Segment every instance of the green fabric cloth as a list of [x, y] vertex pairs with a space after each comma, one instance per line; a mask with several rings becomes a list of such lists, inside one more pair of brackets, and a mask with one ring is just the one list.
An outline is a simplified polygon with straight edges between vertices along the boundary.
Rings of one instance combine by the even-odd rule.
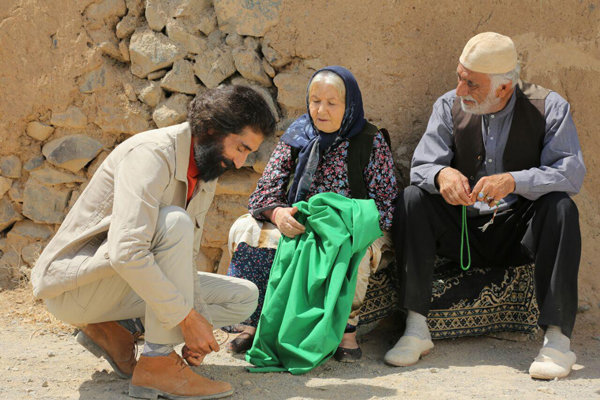
[[297, 220], [306, 227], [305, 233], [292, 239], [283, 236], [280, 240], [271, 270], [263, 309], [252, 348], [246, 353], [246, 360], [257, 367], [247, 369], [251, 372], [273, 372], [288, 371], [294, 374], [306, 373], [330, 358], [341, 341], [350, 312], [355, 290], [358, 266], [369, 245], [382, 235], [379, 225], [379, 213], [373, 200], [350, 199], [334, 193], [321, 193], [294, 205], [298, 207]]

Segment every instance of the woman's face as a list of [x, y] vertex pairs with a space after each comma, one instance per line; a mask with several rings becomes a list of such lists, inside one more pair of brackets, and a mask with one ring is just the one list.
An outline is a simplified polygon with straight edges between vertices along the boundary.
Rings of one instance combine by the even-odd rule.
[[330, 133], [335, 132], [340, 128], [345, 110], [345, 99], [341, 97], [336, 88], [331, 84], [323, 82], [314, 82], [310, 88], [309, 99], [309, 113], [317, 129], [323, 132]]

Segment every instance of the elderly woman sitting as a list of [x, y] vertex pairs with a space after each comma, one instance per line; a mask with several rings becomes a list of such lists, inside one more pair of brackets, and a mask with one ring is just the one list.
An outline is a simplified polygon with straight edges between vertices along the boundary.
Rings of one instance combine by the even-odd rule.
[[261, 311], [274, 252], [281, 234], [291, 238], [304, 233], [305, 227], [294, 218], [297, 208], [290, 205], [323, 192], [333, 192], [348, 198], [373, 199], [379, 212], [379, 226], [385, 234], [369, 247], [359, 266], [356, 289], [351, 312], [343, 338], [334, 356], [338, 361], [351, 362], [359, 359], [362, 354], [356, 340], [357, 313], [364, 299], [370, 274], [383, 267], [391, 260], [391, 244], [387, 233], [390, 229], [397, 190], [392, 154], [382, 132], [365, 120], [361, 94], [354, 76], [347, 69], [337, 66], [330, 66], [317, 71], [309, 82], [307, 93], [307, 113], [296, 120], [285, 133], [274, 150], [262, 176], [249, 200], [250, 215], [241, 216], [231, 228], [229, 239], [230, 250], [247, 253], [243, 258], [234, 256], [227, 275], [248, 279], [257, 285], [260, 293], [258, 308], [248, 321], [244, 331], [228, 345], [231, 352], [242, 352], [251, 347]]

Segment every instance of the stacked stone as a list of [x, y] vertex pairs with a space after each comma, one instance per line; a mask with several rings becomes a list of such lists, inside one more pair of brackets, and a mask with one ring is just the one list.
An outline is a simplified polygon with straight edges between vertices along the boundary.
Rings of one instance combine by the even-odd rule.
[[[66, 214], [93, 173], [112, 148], [128, 136], [151, 128], [168, 126], [186, 121], [188, 104], [195, 94], [224, 83], [250, 86], [264, 96], [278, 121], [280, 133], [293, 118], [304, 112], [305, 84], [314, 70], [322, 66], [319, 60], [301, 60], [274, 48], [266, 35], [270, 28], [278, 23], [282, 0], [100, 0], [85, 8], [85, 29], [89, 37], [88, 45], [98, 55], [77, 80], [81, 101], [75, 98], [76, 104], [31, 121], [27, 127], [27, 135], [40, 145], [42, 153], [24, 161], [16, 155], [0, 158], [0, 231], [4, 231], [0, 240], [0, 290], [28, 277], [29, 269]], [[257, 154], [251, 156], [242, 170], [228, 172], [219, 181], [215, 200], [206, 220], [201, 250], [197, 263], [199, 269], [224, 273], [230, 258], [226, 246], [228, 230], [235, 219], [246, 211], [247, 200], [263, 170], [277, 139], [272, 139], [265, 142]]]

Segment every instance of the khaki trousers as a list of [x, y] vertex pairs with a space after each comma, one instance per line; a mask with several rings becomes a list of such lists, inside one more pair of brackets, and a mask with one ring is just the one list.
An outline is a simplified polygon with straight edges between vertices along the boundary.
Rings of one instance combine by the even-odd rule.
[[[151, 249], [156, 263], [165, 275], [182, 292], [187, 304], [194, 304], [194, 308], [212, 323], [215, 329], [241, 322], [251, 315], [256, 307], [258, 299], [258, 290], [254, 284], [242, 279], [196, 271], [193, 261], [193, 223], [185, 210], [174, 206], [168, 206], [160, 209], [156, 230], [151, 245]], [[144, 318], [146, 341], [159, 344], [178, 344], [184, 341], [178, 324], [182, 320], [160, 320], [154, 310], [116, 273], [111, 276], [76, 288], [46, 301], [47, 309], [58, 318], [74, 325], [80, 325], [134, 318]], [[80, 253], [90, 253], [90, 259], [95, 253], [84, 247]], [[103, 245], [95, 252], [102, 251]], [[158, 303], [155, 307], [163, 306]]]

